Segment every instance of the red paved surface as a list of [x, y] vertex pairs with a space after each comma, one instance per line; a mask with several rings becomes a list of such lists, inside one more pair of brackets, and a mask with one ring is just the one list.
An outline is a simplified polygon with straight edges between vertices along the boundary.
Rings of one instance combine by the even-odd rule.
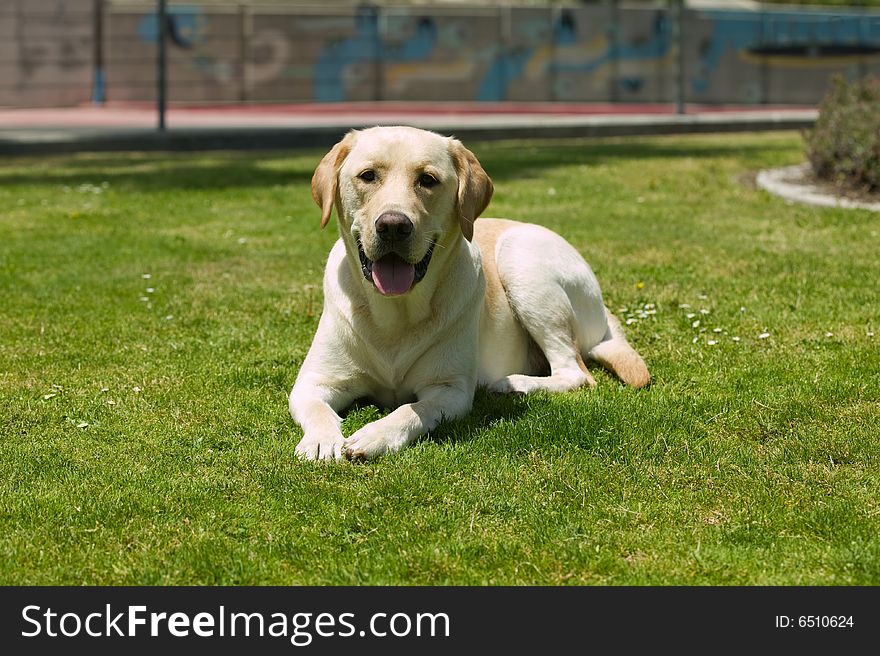
[[[328, 125], [342, 122], [383, 121], [391, 120], [405, 122], [407, 117], [472, 117], [476, 120], [486, 120], [492, 117], [515, 117], [638, 116], [659, 116], [676, 114], [673, 104], [544, 103], [470, 103], [454, 102], [436, 103], [388, 102], [376, 103], [257, 105], [172, 106], [167, 111], [168, 127], [251, 127]], [[111, 103], [104, 106], [87, 106], [64, 108], [0, 109], [0, 129], [153, 127], [156, 123], [156, 108], [150, 103]], [[687, 105], [687, 114], [713, 114], [779, 111], [800, 111], [813, 108], [758, 105], [746, 106], [721, 106]]]
[[[218, 113], [272, 113], [325, 115], [329, 113], [342, 114], [356, 113], [379, 114], [389, 112], [419, 115], [474, 114], [550, 114], [567, 115], [670, 114], [675, 113], [675, 105], [671, 103], [582, 103], [528, 102], [421, 102], [390, 101], [386, 102], [355, 102], [333, 103], [195, 105], [176, 104], [171, 106], [171, 111]], [[687, 104], [686, 111], [697, 113], [737, 111], [758, 111], [811, 108], [806, 106], [754, 105], [721, 105]], [[121, 109], [155, 109], [153, 103], [108, 103], [105, 107]]]

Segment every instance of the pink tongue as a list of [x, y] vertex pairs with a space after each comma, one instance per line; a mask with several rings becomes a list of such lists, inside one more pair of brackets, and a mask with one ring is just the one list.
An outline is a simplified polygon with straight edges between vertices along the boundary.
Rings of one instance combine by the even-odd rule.
[[384, 295], [397, 295], [407, 293], [414, 283], [415, 273], [414, 265], [410, 264], [395, 254], [389, 254], [373, 263], [372, 272], [373, 281], [377, 289]]

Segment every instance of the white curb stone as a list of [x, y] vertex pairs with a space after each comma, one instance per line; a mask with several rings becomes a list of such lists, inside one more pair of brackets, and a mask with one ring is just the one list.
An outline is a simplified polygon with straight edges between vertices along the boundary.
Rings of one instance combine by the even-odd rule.
[[760, 171], [757, 176], [756, 183], [758, 187], [788, 200], [822, 206], [857, 209], [863, 209], [880, 212], [880, 202], [871, 202], [857, 201], [827, 193], [818, 186], [807, 181], [807, 174], [809, 170], [809, 163]]

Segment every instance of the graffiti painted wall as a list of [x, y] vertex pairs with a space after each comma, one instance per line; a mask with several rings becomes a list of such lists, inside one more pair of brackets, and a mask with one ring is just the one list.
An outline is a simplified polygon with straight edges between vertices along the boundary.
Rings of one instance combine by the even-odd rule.
[[[670, 102], [674, 99], [679, 58], [670, 16], [665, 9], [602, 6], [478, 7], [384, 6], [380, 8], [279, 8], [202, 7], [197, 2], [170, 5], [169, 96], [172, 102], [334, 102], [368, 100], [587, 101]], [[880, 12], [777, 9], [765, 11], [687, 10], [683, 20], [683, 51], [685, 90], [688, 101], [702, 103], [816, 103], [824, 93], [829, 76], [838, 72], [850, 78], [880, 73]], [[6, 86], [0, 104], [69, 103], [88, 98], [91, 66], [87, 10], [92, 0], [6, 0], [16, 7], [43, 6], [46, 22], [37, 31], [34, 19], [2, 13], [0, 52], [15, 87]], [[155, 97], [158, 22], [152, 2], [140, 7], [108, 5], [102, 17], [107, 100], [148, 101]], [[80, 7], [77, 20], [59, 9]], [[20, 33], [11, 24], [35, 27]]]
[[[225, 11], [212, 6], [210, 13], [195, 6], [171, 6], [172, 20], [169, 26], [167, 47], [168, 77], [168, 97], [170, 101], [191, 102], [235, 101], [244, 99], [241, 72], [245, 60], [240, 45], [243, 25], [239, 11], [235, 7]], [[126, 9], [112, 9], [106, 17], [106, 83], [107, 99], [115, 101], [138, 101], [155, 99], [157, 86], [157, 47], [159, 28], [158, 16], [149, 10]]]
[[0, 0], [0, 106], [70, 105], [90, 100], [93, 78], [93, 0]]
[[707, 11], [688, 13], [685, 29], [688, 36], [685, 53], [689, 96], [699, 102], [731, 102], [814, 103], [824, 89], [831, 74], [840, 73], [850, 79], [867, 75], [880, 75], [880, 13], [866, 13], [785, 11], [752, 12], [740, 11]]

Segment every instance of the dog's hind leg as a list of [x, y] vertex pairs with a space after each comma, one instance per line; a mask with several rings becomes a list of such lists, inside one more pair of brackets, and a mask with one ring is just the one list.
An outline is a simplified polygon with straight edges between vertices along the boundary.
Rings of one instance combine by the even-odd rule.
[[497, 243], [495, 256], [499, 274], [511, 307], [520, 323], [541, 350], [550, 368], [550, 376], [538, 376], [531, 372], [506, 376], [490, 385], [488, 390], [501, 393], [527, 393], [540, 390], [559, 392], [597, 384], [583, 363], [581, 352], [586, 352], [601, 340], [607, 329], [604, 307], [596, 278], [583, 259], [563, 238], [548, 230], [534, 225], [526, 225], [506, 231]]
[[[520, 318], [522, 324], [544, 355], [550, 368], [550, 375], [544, 376], [521, 374], [508, 375], [490, 385], [488, 390], [499, 393], [528, 393], [541, 390], [552, 392], [560, 392], [575, 389], [586, 385], [594, 388], [596, 382], [585, 366], [572, 333], [570, 304], [560, 288], [560, 294], [550, 302], [545, 296], [545, 303], [555, 305], [559, 311], [551, 317], [547, 316], [539, 318], [529, 314]], [[568, 305], [567, 313], [564, 309]]]

